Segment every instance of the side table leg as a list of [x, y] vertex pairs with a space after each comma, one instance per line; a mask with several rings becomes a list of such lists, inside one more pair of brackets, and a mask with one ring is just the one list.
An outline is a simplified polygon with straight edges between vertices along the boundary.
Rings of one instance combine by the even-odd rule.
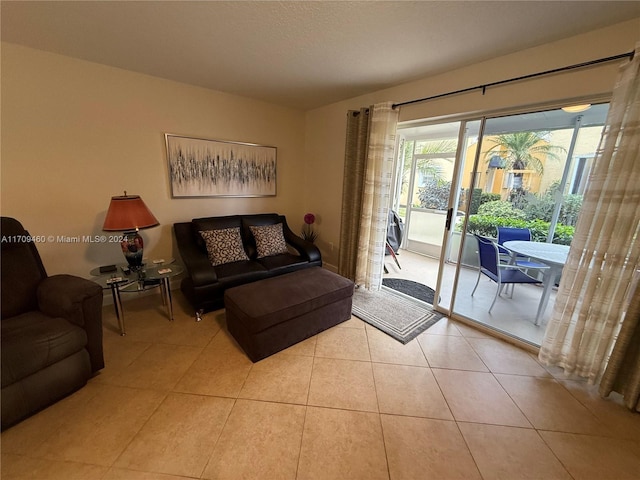
[[111, 291], [113, 299], [114, 307], [117, 319], [121, 334], [122, 337], [126, 335], [124, 323], [124, 314], [121, 302], [120, 293], [117, 284], [111, 284]]
[[163, 292], [163, 298], [166, 307], [169, 320], [174, 321], [172, 306], [172, 300], [170, 288], [170, 282], [168, 277], [163, 277], [161, 281], [162, 281], [161, 288]]
[[167, 300], [164, 285], [164, 280], [161, 280], [160, 291], [162, 302], [165, 307], [167, 304]]

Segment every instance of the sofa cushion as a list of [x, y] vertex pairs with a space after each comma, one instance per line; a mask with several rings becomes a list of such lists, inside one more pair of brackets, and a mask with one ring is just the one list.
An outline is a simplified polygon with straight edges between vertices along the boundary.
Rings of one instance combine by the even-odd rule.
[[24, 378], [82, 350], [87, 344], [87, 337], [85, 331], [64, 319], [49, 317], [37, 311], [32, 311], [11, 318], [2, 320], [1, 329], [1, 362], [2, 388]]
[[215, 266], [238, 261], [248, 260], [242, 241], [239, 227], [225, 229], [202, 231], [199, 232], [206, 244], [209, 261]]
[[268, 275], [266, 269], [259, 263], [255, 261], [248, 260], [242, 261], [224, 264], [214, 267], [218, 278], [218, 282], [223, 283], [227, 282], [231, 279], [234, 280], [239, 280], [246, 283], [262, 278], [266, 278]]
[[280, 274], [295, 270], [299, 268], [308, 266], [309, 262], [298, 255], [294, 255], [290, 253], [286, 253], [284, 254], [276, 255], [257, 259], [256, 262], [263, 266], [265, 269], [269, 271], [270, 276], [276, 274]]
[[283, 232], [283, 223], [278, 223], [278, 224], [262, 226], [250, 226], [251, 233], [252, 233], [255, 240], [257, 252], [257, 258], [262, 258], [282, 254], [287, 252], [287, 246]]

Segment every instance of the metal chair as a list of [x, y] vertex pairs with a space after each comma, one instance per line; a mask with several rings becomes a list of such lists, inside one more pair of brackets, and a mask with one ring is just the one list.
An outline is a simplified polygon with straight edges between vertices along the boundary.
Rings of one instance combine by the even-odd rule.
[[[512, 263], [512, 252], [502, 246], [505, 242], [517, 240], [524, 241], [531, 241], [531, 231], [526, 228], [497, 227], [497, 238], [498, 250], [503, 260], [507, 263]], [[517, 254], [515, 264], [516, 266], [527, 269], [540, 269], [538, 270], [549, 269], [548, 265], [541, 263], [532, 261], [528, 258]]]
[[[400, 216], [394, 211], [390, 209], [388, 217], [387, 236], [385, 248], [385, 256], [390, 255], [399, 269], [402, 269], [396, 255], [398, 253], [404, 234], [404, 225]], [[384, 269], [384, 273], [389, 273], [385, 264]]]
[[401, 267], [397, 258], [396, 254], [393, 249], [389, 242], [386, 242], [386, 250], [388, 254], [392, 257], [399, 269], [401, 269]]
[[[498, 246], [490, 239], [474, 234], [478, 243], [478, 254], [480, 266], [476, 283], [471, 295], [472, 297], [477, 289], [482, 273], [497, 284], [497, 289], [492, 303], [488, 311], [490, 313], [504, 285], [511, 284], [541, 284], [541, 281], [526, 274], [516, 265], [504, 264], [500, 263]], [[513, 289], [510, 297], [513, 298]]]

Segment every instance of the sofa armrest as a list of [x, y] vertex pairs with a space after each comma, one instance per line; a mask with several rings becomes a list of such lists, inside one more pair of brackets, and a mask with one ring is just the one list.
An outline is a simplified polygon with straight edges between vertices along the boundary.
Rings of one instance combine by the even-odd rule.
[[103, 290], [101, 286], [92, 281], [72, 275], [56, 275], [43, 279], [37, 289], [37, 298], [40, 311], [49, 316], [63, 318], [85, 330], [87, 337], [87, 344], [86, 348], [89, 354], [92, 372], [96, 372], [104, 367], [103, 347], [102, 316]]
[[214, 268], [206, 255], [199, 254], [201, 255], [197, 258], [192, 258], [188, 263], [183, 254], [183, 260], [194, 285], [195, 286], [207, 285], [219, 282]]
[[319, 249], [312, 243], [305, 240], [301, 237], [293, 233], [285, 222], [283, 222], [283, 231], [286, 242], [299, 252], [299, 254], [310, 262], [314, 262], [321, 261], [321, 254]]
[[188, 274], [195, 286], [206, 285], [218, 282], [217, 274], [206, 253], [203, 252], [196, 243], [193, 237], [193, 228], [191, 222], [174, 223], [174, 231], [179, 251]]

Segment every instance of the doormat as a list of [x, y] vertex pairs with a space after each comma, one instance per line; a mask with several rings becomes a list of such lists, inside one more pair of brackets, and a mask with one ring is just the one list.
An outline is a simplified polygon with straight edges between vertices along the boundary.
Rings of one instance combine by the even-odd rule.
[[421, 333], [425, 331], [444, 316], [425, 305], [409, 298], [402, 294], [390, 289], [384, 289], [377, 291], [370, 291], [361, 287], [355, 289], [353, 299], [352, 314], [404, 344], [408, 343]]
[[433, 305], [435, 296], [435, 291], [431, 288], [423, 284], [411, 280], [392, 278], [384, 278], [381, 283], [387, 287], [405, 294], [418, 299], [431, 305]]

